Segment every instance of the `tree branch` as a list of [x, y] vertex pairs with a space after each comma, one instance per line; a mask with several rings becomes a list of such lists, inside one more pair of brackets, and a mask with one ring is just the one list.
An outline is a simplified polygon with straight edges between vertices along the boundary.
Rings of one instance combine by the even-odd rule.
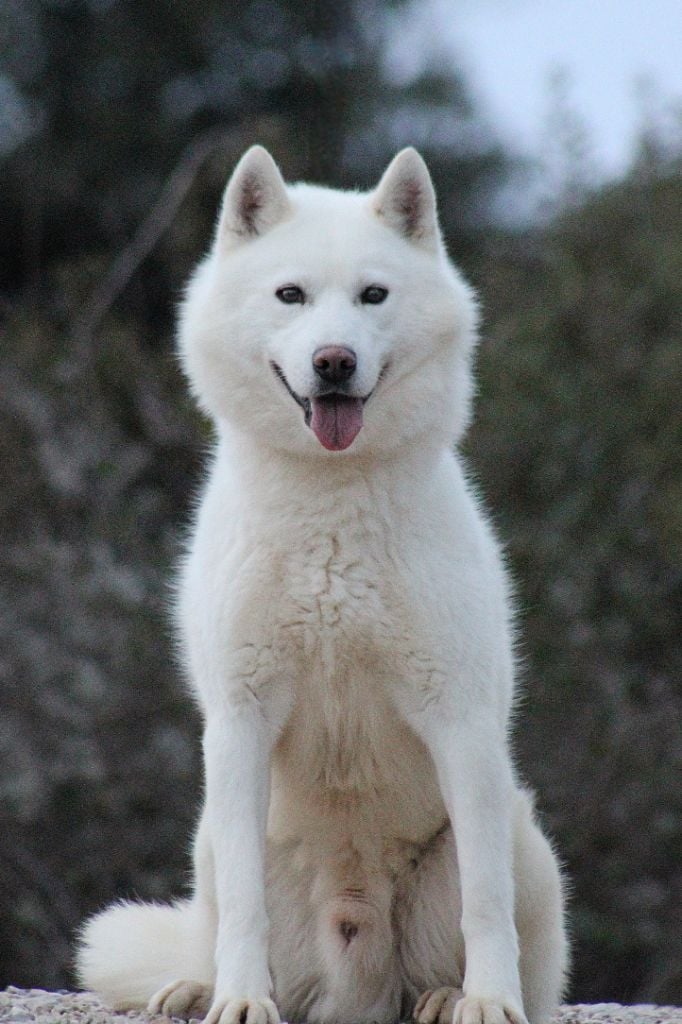
[[141, 264], [151, 253], [164, 233], [170, 226], [204, 162], [215, 150], [223, 146], [233, 148], [240, 135], [238, 131], [214, 130], [199, 136], [184, 151], [178, 163], [166, 181], [157, 200], [129, 243], [116, 258], [109, 270], [97, 285], [78, 316], [73, 331], [79, 356], [86, 356], [94, 335], [105, 316], [122, 293]]

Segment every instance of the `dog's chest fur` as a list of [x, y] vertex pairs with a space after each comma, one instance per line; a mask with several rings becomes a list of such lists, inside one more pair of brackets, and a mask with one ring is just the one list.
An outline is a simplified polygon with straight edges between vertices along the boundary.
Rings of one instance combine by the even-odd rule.
[[283, 567], [286, 583], [278, 597], [277, 627], [297, 661], [293, 707], [274, 756], [274, 769], [287, 782], [275, 805], [288, 805], [299, 817], [301, 804], [315, 807], [315, 813], [363, 815], [383, 836], [420, 841], [440, 824], [444, 814], [431, 760], [421, 742], [400, 718], [395, 705], [395, 692], [406, 680], [396, 677], [394, 656], [406, 627], [401, 597], [399, 563], [392, 555], [381, 518], [367, 509], [337, 518], [334, 531], [311, 530]]

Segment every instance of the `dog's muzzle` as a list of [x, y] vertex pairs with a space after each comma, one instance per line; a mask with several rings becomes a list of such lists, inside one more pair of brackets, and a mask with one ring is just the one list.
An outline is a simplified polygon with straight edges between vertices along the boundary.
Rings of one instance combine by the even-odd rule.
[[290, 395], [303, 411], [306, 425], [311, 428], [322, 445], [329, 451], [342, 451], [350, 446], [362, 427], [364, 405], [373, 393], [374, 389], [367, 396], [354, 396], [333, 388], [334, 384], [338, 388], [351, 378], [355, 371], [357, 363], [355, 355], [352, 350], [337, 346], [317, 350], [313, 358], [313, 366], [318, 377], [332, 387], [313, 396], [301, 396], [294, 391], [278, 364], [271, 362], [271, 367]]

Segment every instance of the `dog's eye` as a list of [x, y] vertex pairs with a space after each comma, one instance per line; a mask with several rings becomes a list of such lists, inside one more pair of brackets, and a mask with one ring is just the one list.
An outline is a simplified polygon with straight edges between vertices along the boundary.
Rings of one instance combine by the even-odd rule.
[[305, 294], [299, 286], [293, 285], [288, 285], [277, 289], [275, 294], [280, 301], [286, 304], [303, 304], [305, 300]]
[[360, 301], [364, 304], [380, 304], [385, 300], [388, 294], [388, 289], [377, 285], [372, 285], [365, 288], [360, 295]]

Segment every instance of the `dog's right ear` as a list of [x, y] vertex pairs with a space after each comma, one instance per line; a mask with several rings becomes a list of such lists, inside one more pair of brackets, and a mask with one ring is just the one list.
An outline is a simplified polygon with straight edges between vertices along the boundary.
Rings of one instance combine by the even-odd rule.
[[275, 162], [266, 149], [255, 144], [243, 156], [237, 165], [226, 187], [218, 227], [217, 241], [223, 246], [232, 247], [242, 241], [261, 235], [286, 217], [290, 211], [291, 205], [282, 176]]

